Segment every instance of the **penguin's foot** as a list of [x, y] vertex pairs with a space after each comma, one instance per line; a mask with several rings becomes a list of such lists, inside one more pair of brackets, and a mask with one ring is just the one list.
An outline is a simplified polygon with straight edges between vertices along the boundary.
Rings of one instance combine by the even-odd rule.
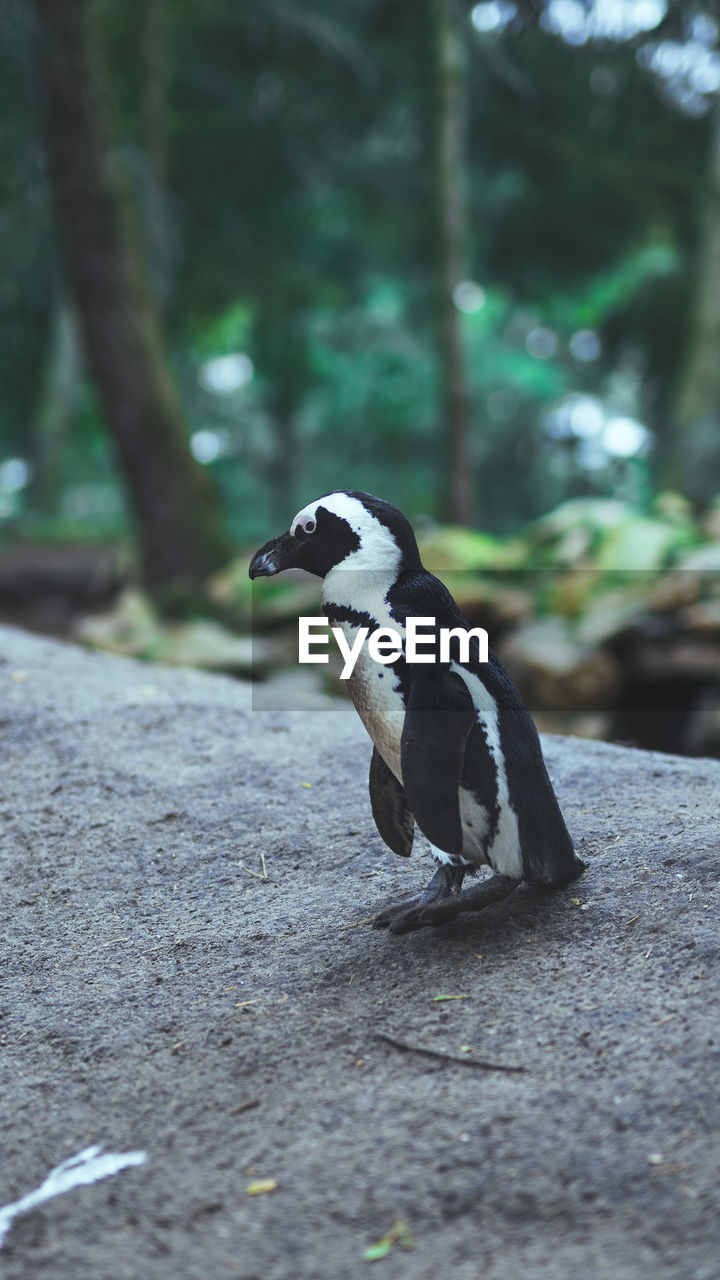
[[445, 923], [465, 912], [477, 912], [505, 899], [517, 888], [521, 880], [497, 874], [484, 882], [473, 886], [460, 894], [447, 900], [436, 902], [425, 908], [421, 913], [418, 928], [428, 925], [437, 926]]
[[457, 900], [465, 873], [467, 867], [443, 863], [439, 865], [432, 879], [424, 891], [403, 900], [378, 915], [373, 922], [373, 929], [389, 928], [390, 932], [397, 933], [407, 932], [423, 926], [419, 923], [420, 915], [434, 904], [440, 905], [450, 899]]
[[374, 922], [374, 927], [383, 927], [387, 923], [391, 932], [399, 934], [430, 926], [438, 926], [452, 920], [462, 913], [480, 911], [508, 897], [519, 886], [520, 880], [497, 874], [483, 883], [475, 885], [463, 892], [459, 892], [459, 888], [446, 894], [435, 893], [434, 898], [428, 900], [426, 896], [431, 888], [437, 875], [423, 895], [418, 895], [424, 902], [415, 904], [416, 900], [410, 899], [393, 913], [385, 913]]

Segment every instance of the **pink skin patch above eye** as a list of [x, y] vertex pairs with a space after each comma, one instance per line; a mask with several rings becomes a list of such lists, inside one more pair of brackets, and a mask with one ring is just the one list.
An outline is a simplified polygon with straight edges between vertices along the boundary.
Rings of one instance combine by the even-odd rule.
[[310, 515], [303, 515], [296, 518], [291, 527], [290, 531], [293, 536], [297, 533], [298, 529], [302, 529], [303, 533], [310, 534], [316, 530], [316, 521], [314, 517]]

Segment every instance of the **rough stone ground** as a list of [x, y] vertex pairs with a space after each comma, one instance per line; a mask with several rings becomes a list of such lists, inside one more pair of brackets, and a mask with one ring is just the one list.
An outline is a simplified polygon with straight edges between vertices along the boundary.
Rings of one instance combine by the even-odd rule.
[[[371, 930], [367, 917], [429, 877], [430, 863], [418, 852], [407, 864], [386, 851], [374, 830], [365, 786], [370, 744], [350, 708], [291, 714], [253, 711], [247, 685], [96, 654], [0, 628], [2, 874], [5, 925], [1, 967], [0, 1204], [29, 1192], [62, 1160], [96, 1141], [112, 1151], [146, 1150], [148, 1163], [58, 1198], [15, 1222], [0, 1258], [6, 1280], [285, 1280], [368, 1276], [554, 1280], [594, 1277], [712, 1280], [720, 1273], [718, 932], [718, 763], [654, 755], [589, 742], [547, 739], [550, 767], [587, 871], [581, 880], [555, 894], [522, 888], [508, 903], [450, 927], [397, 938]], [[398, 1219], [407, 1223], [416, 1245], [369, 1264], [363, 1251]], [[463, 1059], [460, 1064], [399, 1049], [375, 1037], [380, 1032]], [[251, 1196], [244, 1188], [255, 1178], [276, 1178], [277, 1191]], [[521, 1075], [472, 1067], [479, 1058], [526, 1068]]]

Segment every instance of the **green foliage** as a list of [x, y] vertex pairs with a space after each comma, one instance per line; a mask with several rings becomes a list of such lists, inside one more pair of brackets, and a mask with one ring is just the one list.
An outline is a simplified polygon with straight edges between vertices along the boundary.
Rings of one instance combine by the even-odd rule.
[[[156, 171], [148, 140], [147, 69], [142, 54], [146, 5], [100, 3], [119, 119], [118, 150], [142, 216], [151, 273], [160, 291], [171, 354], [191, 433], [211, 432], [220, 440], [214, 469], [235, 539], [258, 542], [313, 494], [342, 485], [374, 490], [416, 515], [437, 510], [441, 465], [428, 157], [433, 108], [424, 10], [409, 0], [351, 0], [340, 9], [329, 0], [244, 6], [226, 0], [168, 5], [164, 60], [166, 176]], [[663, 97], [631, 44], [566, 45], [526, 15], [492, 38], [470, 30], [469, 191], [472, 233], [467, 274], [484, 288], [485, 305], [462, 320], [470, 373], [481, 526], [506, 537], [566, 499], [614, 495], [647, 509], [657, 464], [674, 445], [667, 410], [682, 357], [689, 303], [688, 264], [701, 188], [707, 121], [685, 115]], [[0, 82], [0, 174], [10, 200], [0, 226], [4, 281], [0, 293], [0, 457], [38, 458], [38, 401], [46, 370], [53, 309], [63, 289], [43, 168], [32, 28], [19, 19], [4, 29], [9, 58]], [[577, 438], [559, 438], [546, 431], [547, 414], [571, 394], [589, 395], [650, 425], [659, 444], [655, 454], [588, 468]], [[82, 393], [66, 426], [56, 519], [65, 520], [79, 485], [107, 494], [106, 531], [128, 526], [105, 430], [93, 399]], [[205, 362], [239, 352], [253, 361], [253, 380], [223, 395], [197, 381]], [[572, 336], [584, 328], [598, 335], [598, 358], [581, 362], [571, 353]], [[543, 356], [531, 351], [530, 333], [548, 329], [557, 345]], [[31, 489], [15, 518], [27, 522], [35, 516]], [[97, 510], [87, 512], [87, 531], [103, 523]]]
[[253, 312], [248, 302], [235, 302], [212, 320], [197, 334], [194, 345], [198, 356], [207, 359], [243, 351], [247, 348], [252, 330]]

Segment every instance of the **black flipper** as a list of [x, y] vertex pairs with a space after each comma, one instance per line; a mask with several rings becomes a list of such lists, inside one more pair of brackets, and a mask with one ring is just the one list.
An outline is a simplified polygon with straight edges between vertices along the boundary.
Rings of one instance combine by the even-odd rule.
[[432, 843], [447, 853], [459, 855], [462, 851], [463, 839], [459, 801], [459, 787], [462, 776], [467, 740], [477, 720], [473, 701], [462, 679], [446, 670], [434, 667], [413, 673], [401, 742], [401, 765], [405, 794], [415, 820], [423, 833]]
[[380, 835], [391, 850], [400, 856], [410, 857], [414, 835], [414, 819], [402, 785], [395, 777], [375, 747], [370, 763], [369, 788], [373, 816]]

